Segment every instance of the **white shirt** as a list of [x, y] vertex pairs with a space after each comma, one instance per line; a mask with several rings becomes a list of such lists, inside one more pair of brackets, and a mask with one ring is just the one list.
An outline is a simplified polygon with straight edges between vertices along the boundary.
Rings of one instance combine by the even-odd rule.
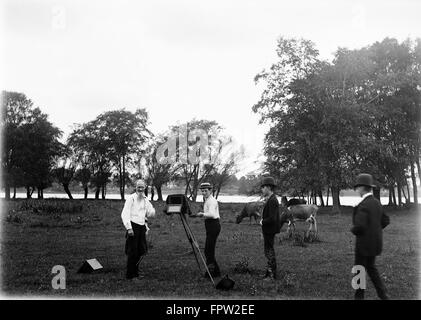
[[355, 207], [359, 205], [363, 200], [369, 196], [371, 196], [374, 194], [370, 192], [369, 192], [365, 194], [359, 199], [360, 200], [356, 203]]
[[205, 200], [204, 205], [204, 218], [218, 219], [220, 218], [219, 213], [219, 208], [217, 200], [211, 195]]
[[127, 230], [132, 229], [131, 222], [141, 225], [145, 225], [145, 218], [149, 217], [153, 217], [155, 214], [155, 210], [150, 202], [147, 198], [138, 199], [138, 195], [135, 193], [127, 197], [124, 207], [121, 214], [121, 217], [124, 225]]

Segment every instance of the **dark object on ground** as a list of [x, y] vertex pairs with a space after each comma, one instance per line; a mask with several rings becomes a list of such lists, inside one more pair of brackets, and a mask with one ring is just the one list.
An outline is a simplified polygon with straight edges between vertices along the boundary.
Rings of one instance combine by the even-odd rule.
[[224, 275], [226, 276], [222, 279], [220, 281], [216, 286], [216, 289], [221, 290], [226, 290], [226, 291], [230, 290], [234, 287], [235, 281], [231, 279], [230, 279], [228, 275]]

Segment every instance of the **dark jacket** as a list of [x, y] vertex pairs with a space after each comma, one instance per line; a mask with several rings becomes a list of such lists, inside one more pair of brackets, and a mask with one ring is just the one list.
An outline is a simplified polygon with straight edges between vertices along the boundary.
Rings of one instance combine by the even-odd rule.
[[390, 222], [389, 217], [385, 214], [382, 206], [379, 200], [370, 195], [363, 200], [359, 205], [354, 208], [353, 217], [353, 226], [351, 231], [356, 237], [356, 245], [355, 252], [360, 255], [365, 256], [376, 256], [381, 254], [383, 242], [382, 239], [382, 229], [386, 227]]
[[279, 219], [279, 203], [277, 198], [275, 194], [272, 194], [266, 202], [266, 203], [263, 210], [262, 219], [262, 229], [263, 233], [272, 234], [279, 233], [279, 224], [280, 226]]

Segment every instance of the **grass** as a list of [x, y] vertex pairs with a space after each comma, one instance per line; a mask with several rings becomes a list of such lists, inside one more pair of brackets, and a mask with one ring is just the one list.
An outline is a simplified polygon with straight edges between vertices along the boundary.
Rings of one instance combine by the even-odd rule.
[[[202, 278], [203, 270], [199, 271], [180, 220], [177, 215], [167, 216], [162, 213], [163, 203], [153, 202], [158, 214], [151, 221], [148, 242], [152, 245], [148, 254], [141, 263], [141, 271], [146, 277], [138, 283], [125, 280], [125, 268], [126, 258], [124, 251], [125, 232], [120, 219], [123, 202], [116, 200], [26, 200], [2, 201], [1, 263], [2, 277], [1, 289], [4, 295], [35, 297], [43, 296], [55, 298], [71, 297], [176, 298], [182, 297], [190, 299], [204, 298], [217, 299], [243, 298], [254, 299], [352, 299], [353, 293], [351, 286], [353, 259], [353, 235], [349, 232], [352, 208], [344, 208], [341, 215], [329, 215], [329, 208], [322, 208], [318, 216], [319, 237], [310, 240], [303, 237], [307, 224], [297, 224], [297, 233], [291, 237], [286, 236], [286, 225], [276, 239], [275, 248], [278, 265], [278, 280], [274, 283], [266, 283], [261, 280], [266, 264], [263, 252], [263, 242], [260, 226], [243, 221], [240, 225], [235, 224], [235, 213], [240, 211], [244, 204], [220, 203], [222, 230], [217, 242], [216, 256], [223, 275], [228, 274], [236, 282], [233, 290], [225, 292], [214, 289], [209, 281]], [[418, 299], [419, 268], [418, 263], [419, 248], [417, 211], [413, 209], [394, 211], [388, 209], [392, 224], [384, 231], [384, 252], [377, 260], [377, 264], [392, 299]], [[66, 290], [54, 290], [50, 284], [54, 275], [50, 272], [55, 265], [63, 265], [66, 269]], [[104, 268], [99, 274], [76, 274], [85, 259], [97, 258]], [[203, 251], [205, 236], [203, 219], [187, 219]], [[368, 280], [367, 299], [376, 299], [375, 289]], [[193, 204], [195, 212], [201, 204]]]

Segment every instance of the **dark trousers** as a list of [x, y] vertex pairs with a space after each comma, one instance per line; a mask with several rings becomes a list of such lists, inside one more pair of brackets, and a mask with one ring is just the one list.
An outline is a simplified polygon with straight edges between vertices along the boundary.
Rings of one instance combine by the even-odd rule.
[[133, 236], [127, 236], [126, 241], [127, 268], [126, 278], [129, 279], [139, 276], [138, 267], [138, 263], [142, 255], [146, 254], [147, 250], [146, 233], [146, 226], [142, 225], [139, 225], [135, 223], [131, 222], [132, 227], [134, 234]]
[[206, 219], [205, 222], [206, 235], [205, 250], [206, 263], [208, 266], [209, 270], [213, 276], [220, 276], [220, 270], [215, 258], [215, 249], [217, 238], [220, 232], [221, 228], [220, 224], [219, 219]]
[[263, 233], [264, 243], [264, 253], [267, 260], [267, 271], [266, 275], [271, 275], [275, 278], [276, 278], [277, 266], [275, 253], [274, 246], [274, 242], [275, 234], [271, 233]]
[[[355, 253], [355, 265], [361, 265], [365, 268], [366, 272], [369, 276], [376, 290], [377, 294], [380, 299], [387, 299], [386, 289], [384, 285], [377, 269], [375, 265], [375, 256], [363, 256]], [[355, 299], [360, 300], [364, 299], [364, 295], [365, 289], [357, 289], [355, 292]]]

